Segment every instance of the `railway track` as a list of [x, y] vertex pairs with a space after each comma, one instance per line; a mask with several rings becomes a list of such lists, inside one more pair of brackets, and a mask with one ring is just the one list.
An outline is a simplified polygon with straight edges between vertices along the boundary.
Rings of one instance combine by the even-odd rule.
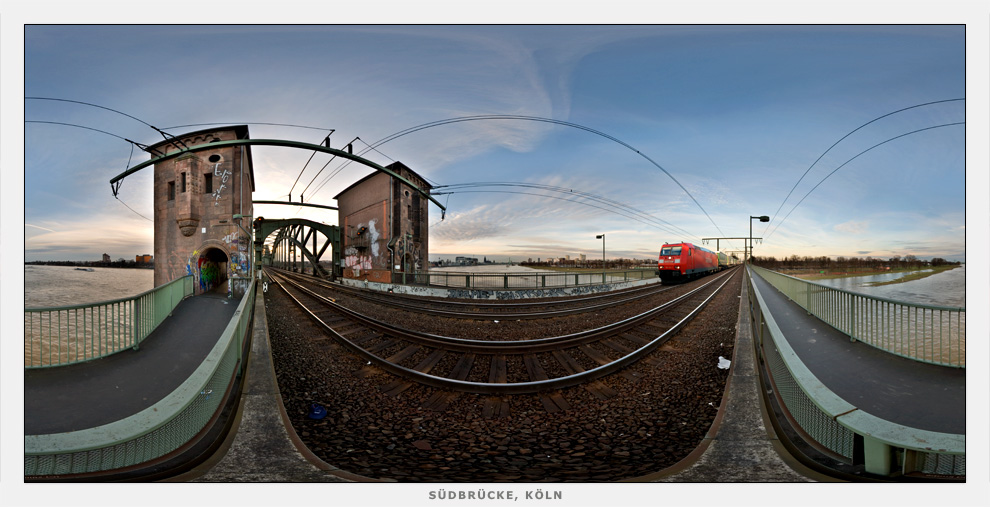
[[453, 318], [496, 318], [510, 320], [544, 319], [602, 310], [617, 305], [641, 300], [669, 291], [671, 287], [654, 284], [618, 291], [583, 296], [556, 298], [522, 302], [504, 301], [494, 302], [482, 300], [468, 301], [417, 297], [391, 293], [382, 294], [336, 284], [309, 276], [267, 268], [273, 272], [318, 289], [322, 294], [334, 297], [338, 294], [389, 307], [423, 314]]
[[[487, 341], [435, 335], [405, 330], [372, 319], [338, 304], [331, 298], [281, 273], [270, 271], [269, 276], [287, 295], [325, 331], [327, 336], [312, 338], [318, 340], [335, 340], [366, 361], [365, 375], [376, 368], [393, 374], [396, 378], [379, 388], [386, 394], [397, 395], [417, 384], [437, 389], [424, 408], [441, 410], [460, 393], [475, 393], [488, 396], [483, 412], [485, 417], [498, 417], [508, 414], [508, 396], [520, 394], [537, 394], [549, 413], [571, 408], [560, 394], [561, 389], [580, 385], [600, 399], [607, 399], [615, 393], [598, 379], [618, 373], [633, 379], [638, 375], [633, 366], [666, 342], [710, 301], [738, 270], [732, 270], [722, 275], [711, 277], [696, 289], [648, 311], [599, 328], [560, 336], [512, 341]], [[543, 311], [545, 316], [551, 317], [560, 313]], [[567, 308], [559, 312], [572, 312], [574, 308]]]

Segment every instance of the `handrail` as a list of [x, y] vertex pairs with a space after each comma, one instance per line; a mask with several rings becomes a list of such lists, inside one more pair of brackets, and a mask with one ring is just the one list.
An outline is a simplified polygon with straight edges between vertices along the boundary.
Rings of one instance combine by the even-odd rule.
[[[751, 271], [746, 271], [749, 278], [750, 310], [752, 317], [753, 335], [768, 372], [777, 386], [775, 390], [794, 420], [806, 434], [822, 446], [851, 462], [856, 458], [857, 439], [861, 440], [862, 461], [867, 472], [889, 476], [895, 470], [890, 457], [895, 454], [901, 457], [898, 467], [903, 474], [918, 471], [948, 475], [965, 475], [965, 435], [937, 432], [913, 428], [888, 421], [863, 411], [837, 395], [821, 382], [800, 359], [769, 312], [765, 312], [766, 302], [751, 278]], [[949, 470], [936, 469], [939, 458], [949, 458]], [[894, 448], [900, 453], [891, 453]]]
[[404, 284], [428, 285], [454, 289], [524, 289], [573, 287], [617, 283], [654, 278], [656, 274], [655, 269], [636, 268], [617, 270], [561, 271], [505, 272], [487, 272], [431, 270], [406, 274]]
[[896, 355], [923, 362], [953, 367], [965, 368], [965, 308], [917, 304], [861, 294], [800, 279], [751, 265], [754, 271], [790, 299], [814, 316], [855, 340]]
[[186, 444], [200, 432], [220, 408], [220, 404], [237, 371], [243, 349], [243, 343], [253, 315], [256, 284], [252, 284], [251, 288], [242, 298], [231, 320], [205, 359], [187, 379], [168, 395], [150, 407], [124, 419], [89, 429], [54, 434], [25, 436], [25, 476], [58, 475], [99, 472], [141, 464], [163, 456]]
[[108, 356], [127, 349], [136, 349], [174, 309], [182, 299], [193, 294], [192, 275], [187, 275], [135, 296], [87, 304], [52, 307], [26, 307], [24, 327], [25, 351], [25, 368], [38, 368], [68, 365]]

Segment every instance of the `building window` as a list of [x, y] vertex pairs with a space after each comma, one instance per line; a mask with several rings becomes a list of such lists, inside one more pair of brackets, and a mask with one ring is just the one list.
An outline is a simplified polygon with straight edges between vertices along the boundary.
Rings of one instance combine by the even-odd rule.
[[186, 173], [184, 172], [182, 173], [181, 174], [181, 192], [184, 193], [186, 192]]
[[170, 181], [169, 183], [168, 181], [168, 200], [171, 201], [175, 199], [175, 183], [174, 181]]
[[204, 193], [211, 194], [213, 191], [212, 176], [214, 175], [211, 173], [206, 173], [204, 176]]

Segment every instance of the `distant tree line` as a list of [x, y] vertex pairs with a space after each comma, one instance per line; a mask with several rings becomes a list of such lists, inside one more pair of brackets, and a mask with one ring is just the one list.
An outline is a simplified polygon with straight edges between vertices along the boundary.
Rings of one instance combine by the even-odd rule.
[[121, 268], [154, 268], [154, 262], [148, 263], [139, 263], [134, 260], [126, 260], [121, 258], [114, 261], [105, 262], [103, 261], [25, 261], [26, 265], [70, 266], [83, 267], [98, 267]]
[[863, 258], [838, 256], [834, 259], [826, 256], [817, 257], [792, 255], [784, 258], [754, 256], [750, 259], [754, 265], [773, 270], [800, 269], [836, 270], [844, 269], [859, 270], [870, 269], [874, 270], [906, 268], [919, 268], [925, 266], [960, 265], [961, 261], [950, 261], [936, 256], [929, 261], [920, 259], [913, 255], [897, 256], [887, 259], [868, 257]]

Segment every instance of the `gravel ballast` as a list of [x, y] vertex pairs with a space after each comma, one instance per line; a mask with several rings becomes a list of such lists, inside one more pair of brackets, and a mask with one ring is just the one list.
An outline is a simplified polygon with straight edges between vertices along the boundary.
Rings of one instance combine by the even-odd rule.
[[[532, 482], [611, 481], [636, 478], [674, 465], [697, 447], [712, 424], [724, 390], [728, 370], [718, 369], [719, 356], [731, 359], [738, 311], [741, 277], [737, 276], [679, 335], [629, 370], [599, 380], [618, 394], [605, 400], [581, 386], [558, 391], [572, 408], [549, 414], [537, 394], [501, 397], [510, 405], [507, 416], [486, 418], [483, 413], [493, 396], [443, 392], [416, 385], [392, 397], [379, 390], [397, 378], [365, 363], [329, 338], [277, 288], [264, 295], [274, 364], [283, 401], [295, 432], [313, 453], [328, 464], [364, 477], [412, 482]], [[632, 303], [619, 309], [543, 321], [491, 322], [426, 317], [341, 298], [340, 302], [372, 317], [387, 319], [396, 325], [449, 336], [512, 340], [558, 335], [596, 327], [643, 311], [649, 303]], [[320, 420], [309, 419], [309, 407], [315, 402], [327, 408], [328, 415]], [[424, 405], [442, 406], [437, 400], [448, 402], [442, 410], [428, 410]]]

